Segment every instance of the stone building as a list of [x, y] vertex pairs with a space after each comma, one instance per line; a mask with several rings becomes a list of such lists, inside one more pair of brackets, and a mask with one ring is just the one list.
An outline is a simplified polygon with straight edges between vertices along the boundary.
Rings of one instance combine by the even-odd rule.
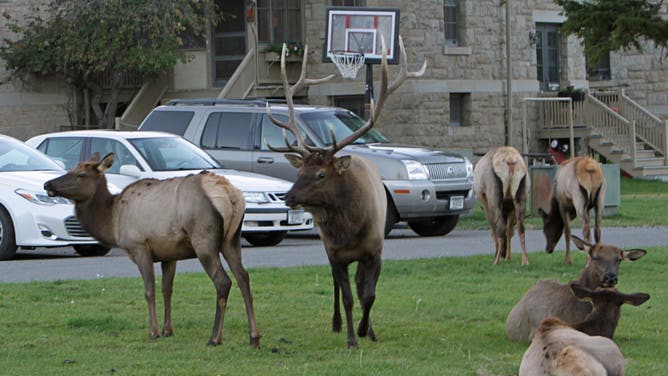
[[[224, 11], [233, 16], [213, 30], [207, 45], [187, 50], [191, 62], [178, 65], [162, 79], [146, 83], [128, 102], [127, 110], [117, 118], [119, 127], [135, 127], [153, 106], [172, 98], [210, 97], [237, 98], [252, 96], [281, 96], [277, 84], [277, 64], [267, 60], [265, 51], [269, 44], [287, 41], [302, 41], [313, 50], [308, 59], [309, 76], [315, 77], [337, 72], [335, 66], [321, 60], [325, 35], [327, 7], [346, 6], [396, 8], [400, 9], [399, 32], [404, 39], [411, 69], [417, 69], [424, 59], [428, 62], [427, 72], [422, 78], [408, 81], [388, 100], [378, 128], [392, 140], [441, 148], [485, 152], [488, 148], [509, 142], [515, 145], [522, 145], [523, 99], [527, 97], [554, 96], [557, 91], [568, 86], [587, 89], [623, 87], [630, 98], [658, 117], [668, 118], [668, 65], [662, 63], [663, 51], [648, 46], [642, 53], [634, 50], [610, 53], [609, 58], [594, 67], [588, 67], [579, 39], [561, 36], [558, 30], [565, 19], [560, 10], [551, 0], [517, 0], [510, 2], [510, 22], [507, 30], [505, 2], [494, 0], [426, 0], [422, 1], [374, 0], [227, 0], [219, 2]], [[58, 81], [22, 85], [8, 78], [0, 62], [0, 132], [23, 138], [46, 131], [54, 131], [69, 121], [67, 113], [68, 88]], [[328, 83], [310, 88], [302, 98], [312, 104], [337, 105], [359, 110], [364, 102], [364, 71], [353, 81], [338, 78]], [[539, 125], [539, 112], [536, 105], [531, 104], [527, 116], [529, 151], [545, 152], [545, 138], [530, 137]], [[19, 15], [37, 1], [8, 0], [2, 3], [8, 12]], [[511, 101], [507, 100], [509, 80], [511, 84]], [[396, 72], [396, 67], [390, 65], [390, 76]], [[510, 109], [512, 120], [509, 124], [506, 115]], [[290, 70], [294, 71], [300, 65], [292, 63]], [[510, 62], [507, 57], [507, 40], [509, 44]], [[379, 69], [376, 65], [374, 71], [377, 80]], [[8, 32], [2, 28], [0, 38]]]

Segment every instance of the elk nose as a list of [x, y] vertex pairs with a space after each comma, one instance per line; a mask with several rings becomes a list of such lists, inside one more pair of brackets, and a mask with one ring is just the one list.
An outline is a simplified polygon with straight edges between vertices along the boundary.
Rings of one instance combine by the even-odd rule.
[[602, 283], [604, 287], [608, 287], [615, 286], [617, 283], [617, 275], [614, 273], [609, 273], [611, 272], [607, 273], [603, 276]]
[[46, 181], [48, 182], [45, 182], [43, 188], [47, 191], [52, 190], [52, 186], [50, 181]]

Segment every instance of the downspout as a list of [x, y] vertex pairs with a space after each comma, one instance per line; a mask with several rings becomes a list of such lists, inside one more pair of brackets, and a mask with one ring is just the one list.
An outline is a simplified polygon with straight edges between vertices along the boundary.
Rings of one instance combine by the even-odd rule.
[[510, 0], [503, 0], [505, 3], [505, 17], [506, 21], [505, 28], [506, 56], [506, 128], [507, 132], [505, 141], [506, 146], [512, 146], [512, 137], [514, 133], [512, 118], [512, 62], [511, 57], [510, 34], [511, 31], [510, 26], [511, 22], [510, 17]]

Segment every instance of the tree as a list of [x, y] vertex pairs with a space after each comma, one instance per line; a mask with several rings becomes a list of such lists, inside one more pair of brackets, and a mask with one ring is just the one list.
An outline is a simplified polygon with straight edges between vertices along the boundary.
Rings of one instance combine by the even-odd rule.
[[[4, 40], [0, 47], [0, 57], [6, 61], [8, 71], [24, 80], [31, 77], [57, 76], [65, 79], [82, 97], [88, 92], [92, 93], [90, 100], [92, 110], [100, 127], [111, 128], [117, 111], [119, 95], [123, 78], [129, 72], [134, 72], [146, 78], [172, 67], [179, 61], [187, 61], [183, 48], [188, 36], [201, 37], [206, 29], [207, 22], [218, 20], [212, 1], [185, 0], [80, 0], [74, 1], [52, 0], [44, 16], [30, 15], [24, 20], [9, 20], [10, 30], [20, 36], [17, 40]], [[110, 75], [110, 94], [106, 103], [102, 103], [102, 89], [95, 76], [104, 72]]]
[[567, 19], [561, 30], [565, 35], [574, 34], [582, 39], [587, 57], [593, 62], [597, 62], [602, 57], [609, 52], [634, 47], [642, 52], [642, 41], [649, 41], [654, 42], [656, 46], [665, 48], [668, 44], [668, 21], [663, 19], [659, 13], [663, 4], [662, 0], [653, 1], [649, 0], [553, 0], [564, 9]]

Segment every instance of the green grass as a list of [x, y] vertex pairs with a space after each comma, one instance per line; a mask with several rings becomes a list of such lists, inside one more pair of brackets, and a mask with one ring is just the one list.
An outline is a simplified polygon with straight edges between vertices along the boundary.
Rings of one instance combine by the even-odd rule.
[[[620, 203], [617, 214], [604, 217], [602, 225], [608, 227], [641, 226], [668, 226], [668, 182], [633, 179], [622, 177], [620, 183]], [[476, 205], [471, 214], [460, 217], [457, 229], [480, 230], [488, 228], [488, 224], [480, 205]], [[525, 226], [529, 229], [542, 229], [542, 221], [540, 217], [526, 217]], [[580, 222], [577, 218], [573, 223], [573, 228], [580, 228]], [[526, 211], [530, 210], [528, 203]]]
[[[173, 306], [175, 337], [148, 340], [147, 310], [140, 278], [0, 284], [0, 373], [4, 375], [130, 375], [222, 375], [226, 374], [317, 375], [395, 375], [515, 375], [527, 345], [506, 340], [504, 328], [505, 317], [527, 288], [538, 279], [546, 277], [565, 282], [577, 276], [580, 267], [564, 265], [561, 255], [534, 253], [529, 267], [520, 267], [518, 258], [493, 267], [490, 255], [482, 256], [406, 261], [385, 261], [371, 318], [379, 341], [375, 343], [360, 338], [360, 348], [348, 350], [344, 333], [331, 333], [332, 291], [329, 267], [271, 268], [250, 270], [258, 322], [263, 336], [260, 349], [250, 349], [243, 301], [235, 285], [232, 292], [225, 321], [223, 344], [217, 347], [206, 346], [212, 325], [214, 310], [214, 288], [204, 273], [179, 274], [176, 279]], [[650, 248], [647, 256], [634, 263], [621, 264], [619, 289], [625, 292], [649, 292], [653, 297], [641, 307], [624, 307], [615, 339], [628, 361], [627, 375], [668, 375], [667, 351], [668, 292], [665, 288], [668, 266], [668, 248]], [[584, 256], [577, 253], [573, 265], [584, 265]], [[361, 315], [356, 301], [354, 314], [356, 323]]]

